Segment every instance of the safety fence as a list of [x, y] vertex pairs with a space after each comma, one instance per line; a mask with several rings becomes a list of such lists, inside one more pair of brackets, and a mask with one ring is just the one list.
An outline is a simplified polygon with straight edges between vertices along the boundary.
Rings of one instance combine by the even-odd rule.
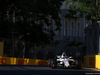
[[48, 60], [44, 60], [34, 59], [23, 58], [19, 58], [7, 57], [0, 57], [0, 65], [48, 65]]
[[84, 57], [84, 67], [95, 68], [100, 69], [100, 55], [88, 55]]

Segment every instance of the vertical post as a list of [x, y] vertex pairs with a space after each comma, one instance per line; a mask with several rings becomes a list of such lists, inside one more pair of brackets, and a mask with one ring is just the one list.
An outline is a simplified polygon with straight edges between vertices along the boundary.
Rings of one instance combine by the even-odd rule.
[[34, 48], [32, 46], [32, 58], [34, 58]]
[[35, 60], [37, 56], [36, 55], [36, 43], [34, 46], [35, 51], [34, 49], [34, 58]]
[[14, 57], [14, 33], [12, 29], [12, 47], [11, 56]]
[[23, 49], [23, 58], [25, 58], [25, 40], [23, 43], [24, 48]]
[[[14, 33], [15, 35], [14, 29], [13, 27], [12, 32], [12, 40], [13, 46], [12, 50], [13, 48], [12, 52], [13, 50], [12, 55], [14, 58], [15, 54], [14, 56], [15, 50], [15, 38]], [[12, 15], [12, 19], [14, 25], [15, 23], [15, 10]]]
[[14, 56], [16, 57], [17, 45], [17, 36], [15, 39], [15, 47], [14, 54], [15, 52]]
[[0, 42], [0, 56], [4, 57], [3, 56], [3, 50], [4, 46], [3, 48], [4, 42]]
[[98, 0], [96, 0], [95, 4], [96, 2], [96, 7], [98, 4]]
[[99, 33], [98, 40], [99, 38], [98, 43], [98, 55], [100, 55], [100, 21], [97, 22], [99, 26], [99, 30], [98, 28], [99, 32]]
[[[98, 7], [97, 9], [98, 5], [98, 0], [96, 0], [95, 4], [96, 6], [97, 11], [98, 11]], [[96, 12], [96, 16], [98, 16], [98, 14], [100, 13]]]

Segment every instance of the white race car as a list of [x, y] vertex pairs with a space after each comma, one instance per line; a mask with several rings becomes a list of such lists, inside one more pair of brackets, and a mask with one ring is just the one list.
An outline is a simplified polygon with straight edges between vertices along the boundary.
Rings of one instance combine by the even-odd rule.
[[75, 68], [80, 69], [81, 67], [81, 61], [78, 59], [73, 59], [73, 57], [69, 56], [71, 57], [66, 56], [62, 57], [61, 55], [57, 55], [55, 58], [51, 59], [49, 59], [49, 61], [48, 66], [52, 68]]

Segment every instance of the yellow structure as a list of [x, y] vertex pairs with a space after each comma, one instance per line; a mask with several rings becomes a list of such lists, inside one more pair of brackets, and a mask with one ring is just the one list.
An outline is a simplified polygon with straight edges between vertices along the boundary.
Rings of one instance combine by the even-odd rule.
[[3, 56], [3, 42], [0, 42], [0, 56]]
[[100, 69], [100, 55], [88, 55], [84, 57], [84, 67], [95, 68]]
[[95, 56], [96, 60], [96, 66], [95, 67], [99, 69], [100, 69], [100, 55], [97, 55]]
[[[5, 57], [0, 57], [0, 65], [48, 65], [48, 60], [43, 60], [35, 59], [21, 58]], [[84, 57], [84, 64], [83, 62], [82, 66], [90, 68], [95, 68], [100, 69], [100, 55], [88, 55]]]
[[0, 65], [48, 65], [48, 61], [46, 60], [32, 59], [28, 59], [24, 58], [26, 59], [22, 58], [18, 58], [6, 57], [0, 57]]
[[3, 42], [0, 42], [0, 65], [48, 65], [48, 61], [46, 60], [33, 59], [23, 58], [19, 58], [7, 57], [3, 57]]

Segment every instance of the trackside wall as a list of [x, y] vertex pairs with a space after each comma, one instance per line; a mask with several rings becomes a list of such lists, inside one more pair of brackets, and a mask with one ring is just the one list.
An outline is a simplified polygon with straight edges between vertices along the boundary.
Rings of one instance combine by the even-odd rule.
[[7, 57], [0, 57], [0, 65], [48, 65], [48, 60], [44, 60], [34, 59], [20, 58], [17, 58]]
[[100, 55], [88, 55], [84, 57], [84, 67], [93, 68], [95, 68], [100, 69]]

